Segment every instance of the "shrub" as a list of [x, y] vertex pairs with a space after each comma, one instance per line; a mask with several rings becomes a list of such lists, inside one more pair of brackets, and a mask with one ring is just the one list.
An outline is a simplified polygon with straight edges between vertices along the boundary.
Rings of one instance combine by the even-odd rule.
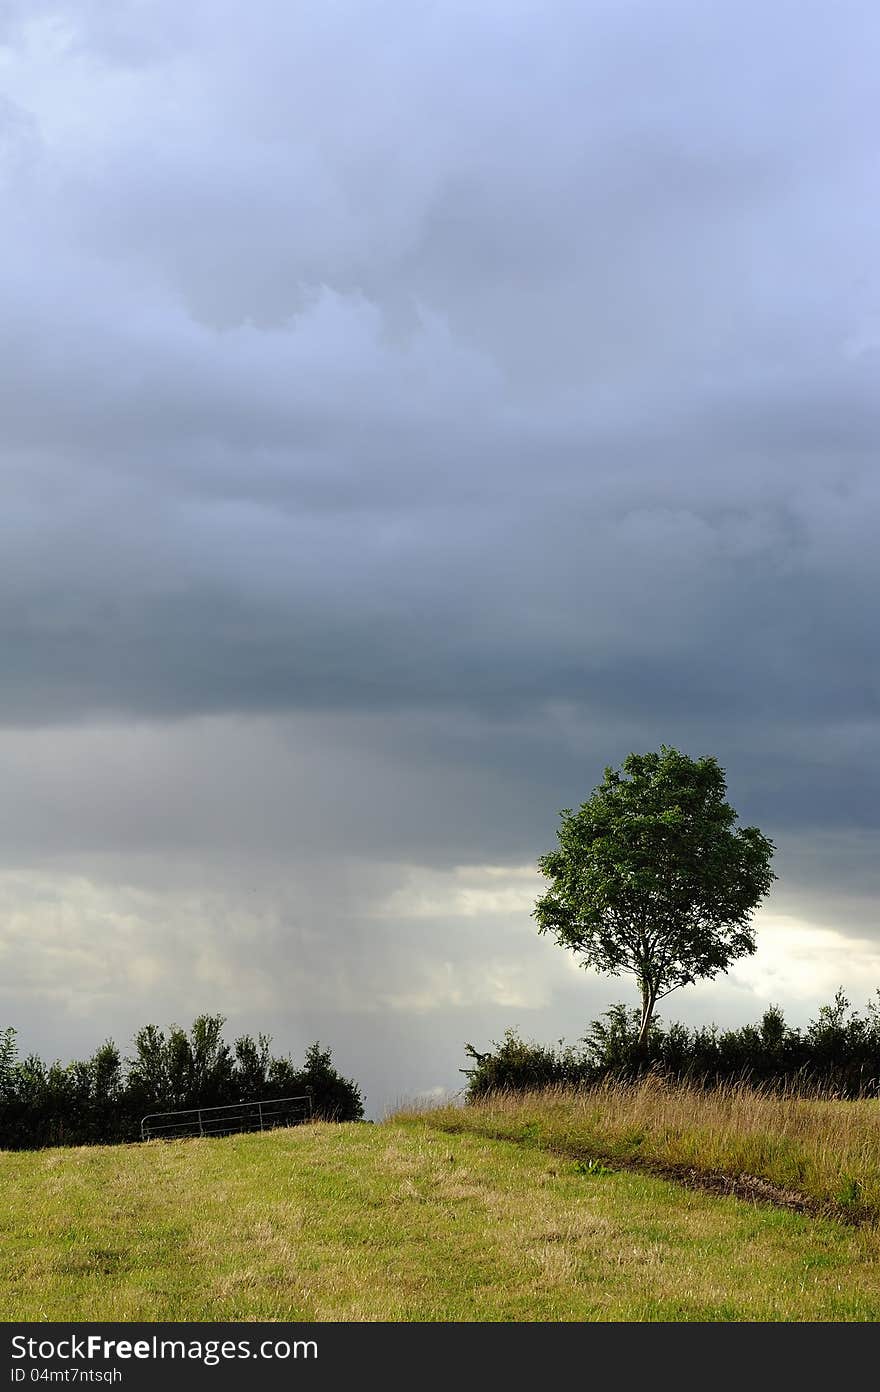
[[841, 990], [832, 1003], [821, 1008], [816, 1019], [802, 1031], [787, 1025], [780, 1007], [771, 1004], [758, 1024], [720, 1031], [715, 1025], [690, 1029], [676, 1022], [667, 1027], [655, 1019], [645, 1049], [639, 1048], [639, 1012], [617, 1003], [590, 1025], [579, 1046], [547, 1047], [523, 1040], [511, 1029], [484, 1054], [468, 1043], [464, 1049], [477, 1066], [462, 1071], [468, 1076], [467, 1098], [470, 1102], [493, 1091], [527, 1091], [557, 1084], [591, 1085], [610, 1077], [628, 1078], [652, 1070], [672, 1079], [710, 1086], [742, 1081], [779, 1091], [832, 1094], [841, 1098], [880, 1096], [880, 990], [863, 1015], [856, 1013]]
[[470, 1044], [465, 1044], [465, 1052], [477, 1063], [475, 1068], [462, 1070], [468, 1077], [468, 1098], [471, 1100], [495, 1091], [518, 1091], [538, 1089], [554, 1085], [579, 1083], [588, 1067], [584, 1054], [560, 1041], [558, 1050], [523, 1041], [513, 1030], [508, 1030], [500, 1044], [493, 1044], [494, 1052], [480, 1053]]
[[46, 1065], [36, 1054], [19, 1061], [14, 1030], [0, 1031], [0, 1148], [24, 1149], [63, 1144], [115, 1143], [140, 1139], [140, 1118], [150, 1112], [214, 1106], [277, 1096], [310, 1095], [315, 1118], [339, 1121], [361, 1120], [364, 1109], [360, 1089], [333, 1068], [331, 1051], [316, 1042], [307, 1051], [303, 1067], [297, 1068], [289, 1057], [271, 1057], [269, 1035], [241, 1036], [231, 1048], [222, 1038], [223, 1016], [201, 1015], [188, 1032], [173, 1024], [167, 1034], [151, 1023], [135, 1033], [133, 1057], [123, 1060], [115, 1044], [108, 1039], [89, 1060]]

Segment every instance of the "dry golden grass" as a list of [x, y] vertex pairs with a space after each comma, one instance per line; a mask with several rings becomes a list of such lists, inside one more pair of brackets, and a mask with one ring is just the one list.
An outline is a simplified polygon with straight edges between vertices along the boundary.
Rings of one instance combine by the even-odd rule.
[[427, 1115], [437, 1128], [529, 1142], [575, 1158], [595, 1158], [609, 1163], [654, 1165], [713, 1174], [756, 1176], [848, 1218], [880, 1222], [880, 1102], [873, 1100], [847, 1101], [770, 1095], [739, 1084], [708, 1091], [651, 1077], [632, 1084], [612, 1083], [587, 1090], [552, 1089], [530, 1094], [497, 1094], [475, 1105], [435, 1107]]

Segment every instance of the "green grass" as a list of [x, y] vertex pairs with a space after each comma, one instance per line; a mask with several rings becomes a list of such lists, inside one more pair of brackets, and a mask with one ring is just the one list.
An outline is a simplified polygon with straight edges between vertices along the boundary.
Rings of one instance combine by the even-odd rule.
[[541, 1148], [470, 1134], [444, 1135], [428, 1117], [371, 1125], [314, 1125], [268, 1134], [131, 1146], [0, 1153], [0, 1319], [10, 1320], [289, 1320], [498, 1321], [877, 1320], [880, 1316], [880, 1245], [875, 1231], [695, 1192], [663, 1180], [555, 1157]]

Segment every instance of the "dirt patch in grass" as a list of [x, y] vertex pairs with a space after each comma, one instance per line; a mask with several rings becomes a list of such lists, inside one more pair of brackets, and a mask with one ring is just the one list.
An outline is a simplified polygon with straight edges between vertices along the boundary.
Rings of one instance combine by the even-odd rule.
[[[561, 1148], [552, 1144], [537, 1142], [529, 1136], [519, 1137], [498, 1131], [492, 1138], [520, 1144], [530, 1149], [538, 1148], [562, 1159], [584, 1162], [599, 1163], [605, 1172], [635, 1172], [678, 1183], [687, 1188], [723, 1196], [732, 1196], [747, 1202], [768, 1204], [802, 1214], [830, 1218], [856, 1225], [873, 1219], [829, 1203], [813, 1199], [792, 1189], [785, 1188], [760, 1177], [744, 1173], [732, 1174], [716, 1171], [702, 1171], [694, 1167], [634, 1158], [623, 1162], [619, 1157], [597, 1155], [593, 1150], [586, 1154], [575, 1148]], [[474, 1134], [469, 1128], [458, 1128], [445, 1124], [441, 1127], [447, 1133]]]
[[619, 1163], [612, 1168], [634, 1169], [676, 1182], [691, 1188], [716, 1194], [733, 1196], [748, 1202], [770, 1204], [796, 1212], [840, 1219], [851, 1222], [858, 1221], [852, 1214], [845, 1214], [840, 1209], [809, 1198], [793, 1190], [783, 1188], [757, 1176], [745, 1174], [728, 1174], [721, 1172], [702, 1172], [692, 1167], [683, 1167], [650, 1162], [633, 1162], [624, 1166]]

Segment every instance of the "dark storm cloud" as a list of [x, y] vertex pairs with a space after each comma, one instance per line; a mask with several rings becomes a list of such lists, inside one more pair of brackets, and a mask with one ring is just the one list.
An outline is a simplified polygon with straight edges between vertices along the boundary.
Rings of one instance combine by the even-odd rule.
[[788, 10], [708, 17], [698, 8], [561, 8], [553, 25], [542, 8], [385, 7], [326, 18], [262, 5], [262, 26], [200, 7], [165, 31], [162, 8], [23, 10], [9, 51], [10, 93], [3, 122], [12, 210], [4, 232], [5, 717], [13, 721], [327, 707], [538, 711], [546, 700], [619, 702], [635, 714], [678, 704], [756, 721], [780, 704], [803, 719], [877, 711], [860, 607], [877, 584], [876, 556], [863, 543], [876, 513], [876, 196], [872, 189], [870, 14], [844, 8], [832, 32], [817, 15], [790, 42]]
[[9, 212], [2, 235], [4, 543], [2, 557], [3, 718], [13, 723], [309, 709], [434, 711], [539, 718], [550, 702], [619, 709], [644, 722], [680, 711], [755, 728], [777, 709], [806, 724], [875, 717], [880, 693], [865, 624], [876, 587], [879, 290], [871, 48], [880, 34], [873, 11], [844, 5], [832, 24], [787, 7], [707, 14], [699, 6], [558, 6], [553, 22], [543, 6], [350, 8], [327, 15], [262, 4], [246, 24], [235, 8], [71, 5], [8, 8], [1, 133]]

